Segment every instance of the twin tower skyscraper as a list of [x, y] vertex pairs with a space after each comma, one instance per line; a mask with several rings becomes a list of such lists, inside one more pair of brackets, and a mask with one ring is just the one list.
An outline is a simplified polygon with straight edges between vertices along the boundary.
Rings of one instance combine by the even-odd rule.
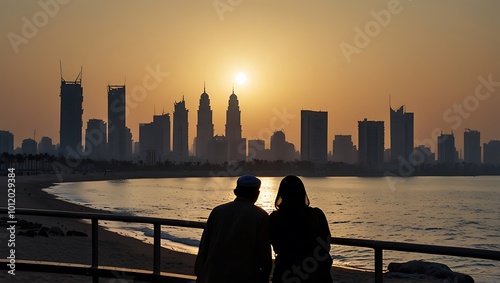
[[[234, 88], [229, 98], [226, 116], [225, 135], [214, 135], [213, 112], [211, 108], [209, 95], [208, 95], [204, 86], [203, 92], [200, 97], [197, 115], [196, 135], [192, 150], [196, 160], [203, 162], [220, 163], [231, 161], [240, 161], [245, 160], [246, 154], [246, 139], [242, 138], [241, 113], [237, 96], [234, 92]], [[139, 128], [139, 158], [149, 164], [154, 164], [167, 160], [179, 162], [191, 160], [188, 148], [188, 111], [184, 98], [180, 101], [174, 103], [172, 139], [173, 140], [172, 151], [170, 151], [170, 114], [154, 115], [152, 123], [145, 124], [141, 124]]]
[[[198, 113], [198, 122], [196, 130], [196, 136], [194, 146], [194, 155], [199, 158], [210, 161], [238, 161], [245, 160], [246, 154], [246, 139], [242, 138], [241, 111], [240, 111], [238, 98], [234, 92], [234, 87], [229, 99], [226, 114], [225, 136], [214, 136], [214, 126], [212, 118], [213, 115], [210, 104], [210, 99], [206, 91], [204, 85], [204, 90], [200, 97]], [[226, 149], [224, 155], [224, 147]]]

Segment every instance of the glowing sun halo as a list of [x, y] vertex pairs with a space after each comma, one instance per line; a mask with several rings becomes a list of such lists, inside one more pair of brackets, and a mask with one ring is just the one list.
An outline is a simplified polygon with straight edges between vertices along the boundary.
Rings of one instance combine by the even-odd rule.
[[240, 84], [242, 84], [246, 83], [247, 79], [247, 78], [246, 74], [242, 73], [238, 73], [235, 78], [235, 81]]

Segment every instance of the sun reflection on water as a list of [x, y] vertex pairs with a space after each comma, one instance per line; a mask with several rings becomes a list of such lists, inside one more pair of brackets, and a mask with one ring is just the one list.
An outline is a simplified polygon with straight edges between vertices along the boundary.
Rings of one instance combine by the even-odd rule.
[[279, 180], [273, 177], [260, 177], [261, 183], [260, 194], [258, 199], [256, 203], [257, 206], [261, 207], [270, 214], [274, 209], [275, 211], [274, 204], [279, 185]]

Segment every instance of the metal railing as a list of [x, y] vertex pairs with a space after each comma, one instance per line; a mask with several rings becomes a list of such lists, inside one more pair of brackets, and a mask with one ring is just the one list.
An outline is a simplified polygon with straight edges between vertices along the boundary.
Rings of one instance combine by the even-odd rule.
[[[161, 250], [161, 225], [202, 229], [206, 226], [204, 222], [200, 222], [137, 216], [130, 216], [110, 214], [60, 211], [31, 209], [15, 209], [16, 215], [24, 215], [87, 219], [91, 220], [92, 261], [90, 266], [73, 264], [37, 262], [21, 262], [20, 266], [22, 270], [84, 275], [93, 276], [93, 282], [98, 282], [100, 277], [115, 277], [117, 269], [139, 280], [152, 281], [169, 280], [166, 282], [188, 282], [195, 279], [191, 276], [161, 272], [160, 268]], [[125, 269], [117, 267], [105, 267], [99, 266], [98, 232], [98, 220], [153, 224], [154, 228], [153, 253], [153, 271], [131, 269]], [[371, 240], [346, 238], [332, 237], [332, 244], [369, 248], [374, 249], [375, 275], [375, 283], [383, 283], [383, 250], [387, 250], [431, 254], [465, 257], [500, 261], [500, 251], [442, 246]], [[7, 208], [0, 208], [0, 213], [7, 214]], [[2, 264], [0, 269], [8, 269], [8, 265]]]
[[[155, 282], [167, 279], [170, 282], [188, 282], [196, 279], [192, 276], [185, 276], [169, 273], [162, 273], [160, 269], [161, 257], [161, 225], [180, 227], [197, 228], [202, 229], [206, 226], [204, 222], [198, 222], [159, 218], [96, 213], [91, 213], [62, 211], [31, 209], [22, 209], [16, 208], [15, 214], [20, 215], [43, 216], [82, 219], [91, 219], [91, 227], [92, 257], [91, 266], [70, 264], [66, 265], [57, 264], [57, 266], [47, 263], [24, 262], [20, 261], [20, 265], [16, 264], [16, 267], [20, 267], [30, 271], [40, 271], [47, 272], [48, 269], [54, 272], [71, 274], [88, 275], [93, 277], [93, 282], [99, 282], [99, 277], [112, 277], [116, 275], [117, 268], [111, 267], [107, 268], [99, 266], [98, 227], [98, 221], [102, 220], [135, 223], [142, 223], [153, 224], [154, 229], [153, 234], [153, 271], [149, 273], [143, 270], [125, 269], [120, 270], [121, 273], [133, 277], [138, 280]], [[0, 213], [7, 214], [7, 209], [0, 207]], [[6, 269], [8, 265], [1, 265], [0, 269]]]
[[500, 251], [455, 247], [418, 244], [399, 242], [380, 241], [359, 239], [343, 238], [332, 237], [332, 244], [370, 248], [374, 249], [375, 275], [375, 283], [383, 283], [383, 250], [387, 250], [419, 253], [444, 255], [473, 258], [492, 260], [500, 261]]

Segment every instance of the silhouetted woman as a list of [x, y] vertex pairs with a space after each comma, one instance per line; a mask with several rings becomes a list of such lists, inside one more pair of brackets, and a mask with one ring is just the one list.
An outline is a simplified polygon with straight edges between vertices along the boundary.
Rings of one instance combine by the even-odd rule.
[[332, 262], [330, 254], [330, 240], [331, 236], [326, 217], [320, 208], [309, 208], [309, 202], [303, 182], [296, 176], [288, 175], [281, 181], [275, 202], [276, 211], [272, 212], [270, 216], [270, 240], [276, 255], [272, 283], [290, 282], [327, 283], [333, 282], [330, 273]]

